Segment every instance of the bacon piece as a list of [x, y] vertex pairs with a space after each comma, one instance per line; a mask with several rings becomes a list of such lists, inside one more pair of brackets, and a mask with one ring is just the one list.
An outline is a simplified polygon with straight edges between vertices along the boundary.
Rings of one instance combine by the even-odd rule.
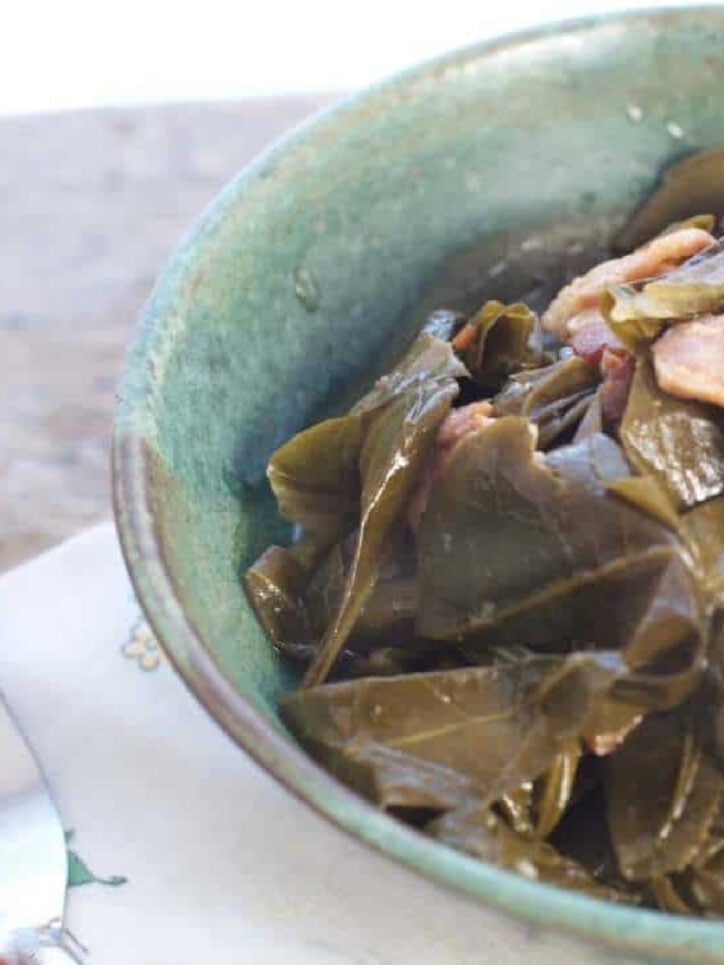
[[593, 367], [599, 367], [603, 380], [600, 397], [602, 413], [608, 421], [618, 422], [622, 417], [626, 404], [635, 366], [634, 359], [610, 330], [598, 309], [588, 309], [574, 317], [569, 323], [570, 344], [576, 354], [582, 358]]
[[625, 351], [620, 352], [605, 348], [601, 360], [601, 373], [604, 378], [601, 388], [601, 408], [604, 418], [610, 422], [616, 422], [620, 421], [624, 413], [635, 368], [635, 359]]
[[599, 366], [605, 347], [618, 351], [624, 348], [622, 344], [612, 332], [598, 309], [594, 308], [584, 310], [568, 322], [569, 342], [575, 354], [581, 357], [593, 367]]
[[493, 417], [493, 407], [489, 401], [479, 401], [450, 411], [438, 430], [437, 442], [439, 453], [445, 456], [462, 439], [470, 433], [489, 424]]
[[476, 326], [468, 322], [462, 328], [452, 340], [452, 345], [455, 350], [459, 352], [466, 351], [474, 342], [476, 334]]
[[559, 339], [564, 340], [567, 333], [567, 322], [584, 310], [595, 306], [607, 286], [657, 277], [716, 242], [709, 232], [699, 228], [682, 228], [657, 237], [628, 255], [601, 263], [582, 276], [575, 279], [561, 290], [543, 315], [542, 320], [543, 327], [553, 332]]
[[668, 329], [653, 345], [652, 352], [655, 372], [658, 384], [665, 391], [680, 398], [697, 400], [724, 407], [724, 315], [711, 315], [694, 320], [677, 324]]
[[436, 451], [434, 459], [421, 478], [411, 501], [408, 513], [408, 518], [411, 527], [415, 532], [427, 505], [433, 484], [444, 470], [456, 445], [469, 434], [493, 422], [493, 407], [489, 401], [480, 401], [450, 411], [439, 427], [436, 442]]

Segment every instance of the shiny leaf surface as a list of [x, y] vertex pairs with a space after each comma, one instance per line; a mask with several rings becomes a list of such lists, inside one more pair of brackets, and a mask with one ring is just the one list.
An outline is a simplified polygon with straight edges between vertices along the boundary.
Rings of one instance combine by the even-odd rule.
[[304, 592], [308, 577], [307, 571], [295, 552], [274, 545], [266, 550], [245, 575], [244, 582], [247, 595], [259, 621], [272, 642], [277, 646], [287, 643], [306, 644], [314, 637], [304, 597]]
[[541, 775], [553, 762], [560, 751], [570, 752], [571, 741], [589, 729], [599, 701], [605, 699], [621, 671], [602, 655], [577, 655], [569, 658], [537, 657], [477, 667], [385, 678], [370, 678], [311, 688], [284, 697], [280, 706], [284, 721], [310, 751], [338, 776], [362, 790], [383, 806], [450, 807], [451, 787], [463, 797], [493, 801]]
[[638, 361], [620, 431], [621, 443], [629, 461], [640, 474], [652, 476], [664, 486], [679, 510], [691, 508], [724, 492], [724, 430], [717, 414], [699, 403], [677, 399], [667, 395], [657, 385], [650, 359], [642, 356]]
[[652, 280], [634, 284], [611, 286], [600, 304], [604, 315], [612, 331], [621, 342], [634, 352], [641, 343], [649, 342], [658, 335], [668, 321], [690, 319], [702, 314], [718, 312], [724, 302], [724, 248], [717, 243], [661, 277]]
[[577, 356], [571, 356], [541, 369], [523, 372], [509, 380], [505, 388], [494, 400], [494, 410], [497, 416], [512, 415], [526, 416], [538, 429], [538, 445], [542, 448], [548, 448], [560, 435], [578, 424], [587, 412], [600, 377], [595, 369]]
[[577, 311], [561, 347], [548, 332], [544, 346], [539, 318], [524, 305], [489, 301], [468, 320], [446, 308], [432, 314], [404, 359], [345, 415], [303, 431], [272, 456], [268, 475], [282, 513], [302, 531], [293, 548], [269, 548], [244, 577], [249, 598], [278, 653], [306, 670], [305, 687], [281, 699], [282, 719], [307, 750], [335, 776], [391, 814], [456, 848], [529, 877], [605, 898], [707, 917], [724, 916], [724, 417], [717, 407], [700, 403], [704, 376], [718, 387], [718, 341], [700, 341], [721, 319], [700, 316], [724, 306], [724, 248], [710, 236], [712, 217], [691, 216], [693, 199], [718, 193], [724, 211], [724, 148], [676, 165], [662, 188], [628, 228], [633, 235], [648, 220], [662, 236], [623, 259], [604, 262], [562, 291], [547, 312]]
[[673, 713], [649, 716], [609, 759], [606, 783], [610, 832], [622, 874], [629, 880], [641, 881], [683, 871], [691, 865], [706, 839], [717, 812], [724, 788], [724, 781], [718, 769], [703, 751], [685, 713]]
[[459, 353], [472, 377], [482, 391], [492, 392], [497, 391], [511, 374], [534, 364], [536, 357], [528, 345], [537, 321], [535, 314], [525, 305], [521, 303], [508, 305], [495, 301], [489, 301], [471, 318], [465, 328], [465, 337], [459, 349]]
[[513, 870], [532, 880], [538, 880], [595, 897], [628, 903], [636, 900], [631, 894], [599, 882], [580, 865], [572, 859], [564, 856], [549, 844], [517, 832], [492, 812], [480, 806], [468, 805], [435, 821], [428, 830], [440, 841], [509, 870]]
[[508, 416], [460, 442], [446, 470], [436, 484], [418, 534], [419, 588], [418, 628], [422, 636], [464, 641], [474, 649], [487, 644], [524, 641], [535, 648], [554, 649], [593, 645], [612, 650], [624, 646], [634, 634], [661, 576], [677, 553], [676, 540], [667, 528], [615, 498], [605, 496], [604, 483], [626, 476], [628, 468], [618, 447], [606, 436], [596, 435], [574, 446], [561, 447], [543, 458], [534, 451], [534, 440], [526, 420]]

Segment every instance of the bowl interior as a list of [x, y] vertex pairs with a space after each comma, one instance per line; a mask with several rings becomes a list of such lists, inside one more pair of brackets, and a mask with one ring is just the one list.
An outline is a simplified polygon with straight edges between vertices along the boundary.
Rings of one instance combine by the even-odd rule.
[[[289, 539], [264, 480], [264, 465], [274, 447], [325, 412], [340, 410], [401, 352], [431, 306], [472, 304], [484, 297], [542, 297], [565, 268], [581, 267], [600, 256], [610, 235], [654, 184], [663, 166], [690, 151], [723, 142], [724, 10], [623, 16], [555, 28], [464, 51], [380, 87], [307, 126], [241, 174], [204, 213], [156, 285], [130, 359], [116, 428], [116, 497], [122, 541], [142, 603], [180, 670], [222, 724], [296, 790], [360, 834], [363, 810], [311, 764], [305, 771], [276, 714], [276, 698], [293, 683], [256, 623], [240, 587], [240, 573], [268, 544]], [[474, 862], [433, 857], [444, 849], [429, 844], [427, 872], [438, 873], [473, 891]], [[664, 930], [672, 948], [694, 940], [657, 915], [633, 913], [656, 922], [650, 937], [629, 937], [651, 951]], [[379, 815], [378, 844], [412, 861], [403, 829]], [[724, 942], [721, 926], [692, 925], [699, 955]], [[533, 913], [523, 901], [518, 909], [545, 921], [549, 888], [519, 881], [519, 888], [534, 888]], [[626, 941], [626, 927], [602, 906], [608, 924], [584, 927]], [[486, 869], [488, 890], [507, 878], [501, 871]]]

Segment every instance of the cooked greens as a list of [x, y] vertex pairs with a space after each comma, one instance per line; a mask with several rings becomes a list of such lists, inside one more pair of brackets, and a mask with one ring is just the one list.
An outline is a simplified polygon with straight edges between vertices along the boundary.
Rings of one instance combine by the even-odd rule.
[[[698, 202], [711, 197], [724, 208], [724, 152], [720, 149], [678, 164], [620, 238], [659, 239], [570, 283], [542, 322], [527, 305], [488, 301], [468, 318], [442, 308], [427, 320], [405, 357], [346, 414], [302, 431], [273, 455], [267, 474], [282, 515], [297, 526], [298, 539], [290, 548], [270, 547], [245, 574], [246, 592], [273, 646], [303, 674], [301, 687], [280, 700], [286, 726], [324, 767], [374, 804], [453, 847], [532, 878], [601, 898], [701, 916], [724, 916], [724, 401], [710, 385], [705, 396], [676, 397], [664, 388], [652, 352], [668, 330], [724, 310], [724, 248], [710, 235], [715, 218], [697, 215]], [[696, 330], [689, 329], [687, 351], [696, 351]]]
[[677, 399], [667, 394], [658, 386], [649, 357], [644, 353], [638, 361], [620, 431], [621, 444], [632, 466], [642, 475], [651, 477], [661, 483], [679, 508], [690, 509], [724, 493], [724, 412], [692, 401]]

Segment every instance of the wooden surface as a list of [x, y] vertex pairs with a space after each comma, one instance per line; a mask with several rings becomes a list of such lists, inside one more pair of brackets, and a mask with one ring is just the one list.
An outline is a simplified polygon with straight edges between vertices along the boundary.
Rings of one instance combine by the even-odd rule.
[[286, 129], [331, 100], [312, 96], [222, 104], [169, 106], [0, 119], [0, 511], [0, 571], [110, 514], [108, 444], [117, 384], [136, 319], [156, 275], [184, 230], [216, 192], [254, 155]]

